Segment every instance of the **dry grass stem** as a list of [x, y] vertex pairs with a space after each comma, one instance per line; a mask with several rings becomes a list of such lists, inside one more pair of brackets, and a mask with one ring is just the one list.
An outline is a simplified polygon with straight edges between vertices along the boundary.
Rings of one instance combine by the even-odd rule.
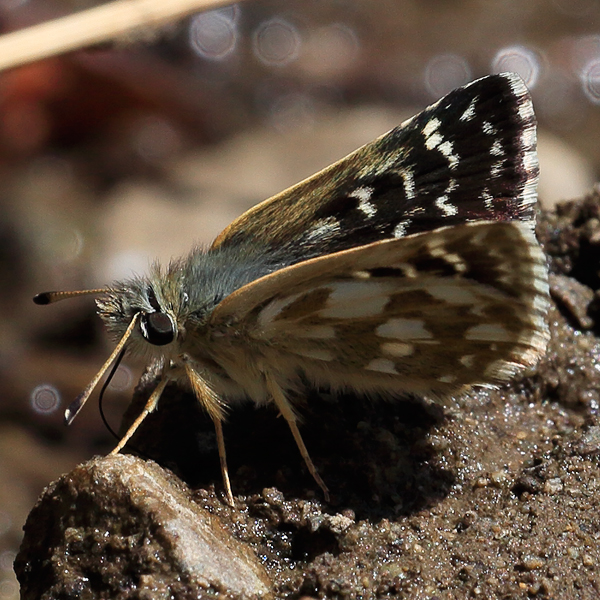
[[0, 37], [0, 71], [15, 67], [34, 61], [103, 42], [110, 41], [143, 28], [154, 28], [196, 12], [217, 8], [232, 3], [232, 0], [119, 0], [1, 36]]

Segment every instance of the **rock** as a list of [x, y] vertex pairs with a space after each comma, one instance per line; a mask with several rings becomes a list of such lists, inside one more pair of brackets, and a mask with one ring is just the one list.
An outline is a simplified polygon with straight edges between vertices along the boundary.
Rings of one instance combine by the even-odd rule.
[[589, 288], [575, 279], [561, 274], [551, 274], [549, 280], [551, 293], [558, 305], [569, 318], [582, 330], [591, 329], [594, 325], [594, 321], [588, 314], [589, 307], [594, 299], [594, 291]]
[[25, 536], [15, 564], [23, 599], [56, 598], [200, 598], [271, 598], [271, 583], [251, 549], [228, 533], [217, 518], [194, 502], [188, 488], [171, 474], [154, 463], [130, 456], [116, 455], [96, 459], [81, 465], [48, 486], [30, 514], [25, 526]]

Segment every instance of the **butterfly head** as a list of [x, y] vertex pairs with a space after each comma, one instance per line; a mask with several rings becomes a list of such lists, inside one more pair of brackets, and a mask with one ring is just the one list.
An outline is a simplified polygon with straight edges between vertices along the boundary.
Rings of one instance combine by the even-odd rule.
[[179, 284], [179, 289], [174, 289], [171, 279], [163, 276], [157, 267], [150, 276], [116, 283], [99, 296], [96, 301], [100, 315], [114, 339], [122, 339], [133, 319], [138, 322], [131, 332], [128, 345], [133, 353], [152, 356], [170, 354], [176, 349], [177, 343], [185, 333], [183, 318], [188, 301], [188, 297]]
[[118, 360], [125, 349], [135, 355], [165, 364], [174, 359], [181, 353], [181, 345], [185, 336], [185, 320], [188, 316], [189, 298], [183, 287], [183, 282], [175, 269], [164, 272], [156, 265], [148, 277], [139, 277], [114, 284], [109, 288], [67, 292], [49, 292], [37, 295], [33, 300], [38, 304], [47, 304], [73, 297], [84, 295], [95, 295], [99, 315], [105, 323], [109, 332], [117, 342], [115, 349], [91, 383], [69, 408], [65, 416], [68, 423], [72, 421], [109, 367]]

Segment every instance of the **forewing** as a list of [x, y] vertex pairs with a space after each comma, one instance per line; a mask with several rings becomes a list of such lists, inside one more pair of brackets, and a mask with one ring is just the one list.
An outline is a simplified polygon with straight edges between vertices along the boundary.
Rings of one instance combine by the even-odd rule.
[[538, 172], [535, 119], [529, 94], [521, 79], [515, 73], [487, 76], [456, 90], [408, 121], [326, 169], [246, 212], [221, 233], [213, 244], [213, 249], [246, 244], [265, 249], [286, 249], [293, 262], [370, 243], [475, 220], [520, 220], [533, 226]]
[[545, 259], [529, 226], [520, 222], [504, 223], [477, 222], [439, 229], [398, 240], [388, 240], [299, 263], [252, 282], [225, 298], [215, 309], [208, 326], [221, 332], [236, 331], [250, 337], [257, 352], [264, 354], [267, 363], [283, 370], [301, 370], [316, 382], [363, 391], [389, 391], [448, 396], [470, 385], [505, 381], [522, 368], [533, 365], [545, 349], [548, 338], [547, 324], [548, 289]]

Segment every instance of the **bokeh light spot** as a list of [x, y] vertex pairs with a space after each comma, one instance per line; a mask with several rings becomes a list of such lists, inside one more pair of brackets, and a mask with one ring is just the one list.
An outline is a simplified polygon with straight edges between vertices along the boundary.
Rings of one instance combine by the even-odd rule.
[[16, 553], [12, 550], [4, 550], [0, 555], [0, 571], [6, 571], [11, 572], [13, 568], [13, 564], [16, 557]]
[[30, 399], [32, 409], [39, 414], [48, 414], [52, 413], [58, 409], [61, 403], [61, 399], [60, 394], [56, 388], [48, 384], [42, 384], [33, 389]]
[[0, 599], [12, 600], [18, 597], [19, 589], [17, 581], [11, 578], [0, 581]]
[[296, 59], [300, 53], [301, 39], [299, 32], [292, 24], [282, 19], [276, 18], [261, 24], [256, 31], [253, 38], [253, 50], [256, 57], [263, 63], [269, 66], [282, 66], [287, 64]]
[[582, 70], [580, 74], [581, 82], [583, 90], [588, 100], [594, 104], [600, 104], [600, 57], [589, 61]]
[[471, 70], [465, 58], [452, 54], [442, 54], [434, 57], [429, 61], [425, 68], [424, 77], [424, 82], [428, 92], [432, 98], [438, 98], [443, 96], [452, 90], [468, 82], [472, 77]]
[[211, 60], [221, 60], [230, 55], [236, 49], [238, 34], [235, 19], [236, 12], [226, 11], [212, 11], [196, 15], [191, 21], [189, 27], [189, 38], [192, 49], [202, 57]]
[[130, 368], [124, 365], [119, 365], [113, 377], [112, 378], [108, 387], [110, 390], [120, 392], [128, 390], [132, 386], [133, 382], [133, 376], [132, 372]]
[[62, 227], [49, 223], [46, 230], [40, 238], [40, 245], [52, 260], [56, 264], [67, 264], [76, 261], [81, 255], [85, 246], [85, 240], [82, 234], [78, 229]]
[[516, 45], [500, 49], [496, 54], [492, 62], [492, 71], [497, 73], [506, 72], [511, 72], [519, 74], [527, 86], [531, 88], [535, 87], [539, 77], [541, 69], [540, 58], [537, 52], [520, 45]]

